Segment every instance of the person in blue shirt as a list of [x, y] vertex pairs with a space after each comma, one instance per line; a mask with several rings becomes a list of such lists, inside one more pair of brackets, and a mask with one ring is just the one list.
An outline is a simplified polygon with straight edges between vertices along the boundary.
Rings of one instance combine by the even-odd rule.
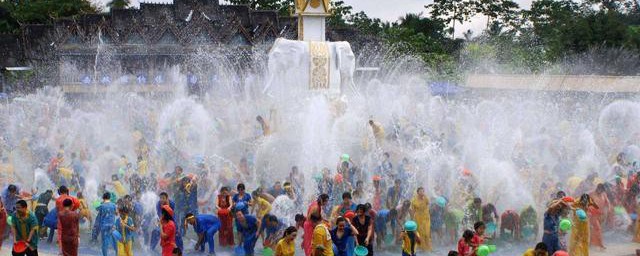
[[272, 247], [274, 250], [276, 245], [277, 241], [282, 238], [282, 234], [283, 234], [286, 227], [283, 222], [278, 219], [275, 215], [270, 214], [266, 214], [263, 218], [261, 222], [258, 230], [259, 236], [263, 237], [264, 245], [267, 247]]
[[49, 230], [47, 242], [49, 244], [53, 242], [53, 238], [55, 233], [55, 231], [57, 228], [57, 222], [58, 218], [57, 213], [57, 208], [54, 207], [48, 214], [44, 217], [43, 222], [44, 227], [47, 227]]
[[113, 226], [115, 222], [116, 210], [116, 206], [111, 200], [111, 194], [107, 192], [102, 195], [103, 200], [102, 204], [97, 208], [98, 214], [96, 218], [96, 223], [99, 227], [102, 241], [102, 246], [101, 248], [103, 256], [108, 256], [110, 246], [117, 252], [116, 244], [113, 240], [112, 233]]
[[257, 240], [257, 233], [260, 222], [255, 216], [251, 215], [246, 215], [241, 211], [237, 211], [235, 215], [236, 215], [236, 220], [235, 222], [237, 231], [240, 235], [239, 245], [243, 247], [245, 252], [245, 256], [253, 256], [254, 252], [254, 248]]
[[[204, 252], [205, 243], [208, 243], [210, 255], [215, 255], [214, 237], [216, 232], [220, 229], [221, 225], [220, 220], [216, 216], [208, 214], [201, 214], [195, 215], [192, 213], [188, 213], [185, 218], [185, 225], [192, 225], [195, 231], [198, 235], [198, 240], [195, 246], [196, 251]], [[187, 230], [186, 226], [184, 230]]]
[[[245, 191], [246, 189], [244, 184], [240, 182], [237, 186], [237, 194], [233, 195], [232, 200], [234, 204], [235, 205], [236, 205], [241, 202], [248, 206], [251, 206], [251, 202], [252, 200], [251, 195], [247, 194]], [[240, 210], [245, 215], [249, 213], [249, 207]]]
[[393, 212], [395, 212], [395, 208], [391, 211], [387, 209], [380, 209], [382, 210], [378, 211], [376, 216], [374, 226], [376, 227], [374, 228], [376, 235], [376, 244], [378, 249], [382, 249], [384, 244], [384, 240], [387, 234], [387, 224], [392, 218], [396, 218], [393, 216]]
[[338, 217], [336, 220], [336, 225], [330, 232], [332, 241], [334, 245], [334, 256], [352, 256], [353, 254], [354, 242], [356, 242], [355, 236], [358, 234], [358, 231], [353, 227], [348, 219], [343, 217]]

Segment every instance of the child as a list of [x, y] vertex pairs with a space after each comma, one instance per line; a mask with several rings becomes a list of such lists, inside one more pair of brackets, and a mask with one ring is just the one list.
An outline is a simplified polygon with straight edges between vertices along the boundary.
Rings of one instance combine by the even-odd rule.
[[404, 229], [401, 234], [402, 244], [402, 256], [414, 256], [417, 254], [415, 253], [416, 245], [420, 245], [421, 241], [420, 236], [417, 231], [417, 224], [412, 221], [407, 221], [404, 225]]
[[116, 230], [120, 233], [122, 237], [117, 243], [117, 256], [133, 256], [133, 247], [132, 249], [133, 241], [133, 233], [136, 229], [135, 230], [133, 219], [128, 216], [129, 212], [128, 208], [122, 207], [119, 211], [120, 218], [115, 221], [115, 226]]
[[480, 245], [484, 244], [484, 240], [486, 239], [485, 234], [486, 226], [484, 222], [480, 221], [474, 224], [474, 227], [475, 233], [472, 239], [472, 243], [476, 249]]
[[457, 248], [458, 250], [458, 255], [463, 256], [469, 256], [474, 255], [475, 250], [475, 246], [472, 244], [472, 240], [474, 236], [474, 232], [468, 229], [463, 232], [463, 236], [462, 237], [458, 242]]
[[81, 219], [85, 219], [89, 221], [89, 227], [91, 227], [93, 226], [93, 222], [90, 210], [85, 198], [83, 196], [82, 192], [78, 192], [77, 195], [78, 201], [80, 202], [80, 206], [79, 210], [80, 216]]

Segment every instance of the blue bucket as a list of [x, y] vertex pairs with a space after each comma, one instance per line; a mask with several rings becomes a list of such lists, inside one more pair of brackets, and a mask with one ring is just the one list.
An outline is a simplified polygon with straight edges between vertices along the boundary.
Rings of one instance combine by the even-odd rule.
[[244, 249], [243, 246], [239, 245], [234, 248], [234, 255], [239, 256], [245, 256], [245, 254], [246, 254]]

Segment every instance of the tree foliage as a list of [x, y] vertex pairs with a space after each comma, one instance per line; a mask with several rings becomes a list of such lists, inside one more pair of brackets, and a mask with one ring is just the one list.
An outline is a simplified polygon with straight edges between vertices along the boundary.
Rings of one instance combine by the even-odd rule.
[[15, 33], [19, 28], [19, 24], [49, 24], [55, 19], [69, 17], [74, 17], [83, 14], [96, 13], [98, 9], [87, 0], [33, 0], [27, 1], [23, 0], [21, 1], [0, 1], [0, 14], [4, 12], [4, 15], [0, 15], [0, 32], [9, 33]]

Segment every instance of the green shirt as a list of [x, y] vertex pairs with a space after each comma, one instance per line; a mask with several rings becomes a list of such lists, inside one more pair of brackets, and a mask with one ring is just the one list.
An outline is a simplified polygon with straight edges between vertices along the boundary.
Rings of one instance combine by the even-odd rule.
[[13, 222], [13, 226], [16, 231], [16, 240], [21, 241], [26, 241], [29, 237], [29, 233], [33, 230], [37, 230], [31, 238], [30, 246], [33, 248], [37, 248], [38, 242], [38, 237], [39, 237], [37, 232], [38, 228], [38, 222], [36, 217], [30, 210], [25, 218], [18, 217], [17, 211], [12, 217]]

